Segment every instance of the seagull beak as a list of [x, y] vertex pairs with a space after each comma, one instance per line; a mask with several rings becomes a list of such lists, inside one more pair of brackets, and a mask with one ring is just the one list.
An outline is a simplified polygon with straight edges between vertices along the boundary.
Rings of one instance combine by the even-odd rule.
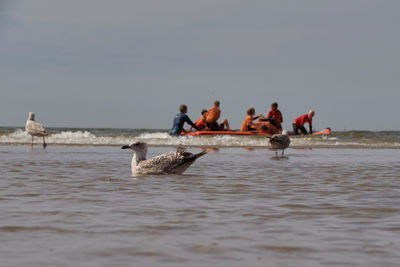
[[122, 149], [127, 149], [131, 147], [129, 145], [125, 145], [120, 148]]

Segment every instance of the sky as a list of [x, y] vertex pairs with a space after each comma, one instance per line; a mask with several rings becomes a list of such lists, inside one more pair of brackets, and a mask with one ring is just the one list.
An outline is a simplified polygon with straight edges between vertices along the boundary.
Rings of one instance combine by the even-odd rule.
[[249, 107], [254, 107], [257, 114], [268, 112], [272, 102], [277, 101], [283, 116], [283, 129], [290, 129], [294, 118], [307, 112], [311, 108], [317, 112], [312, 123], [317, 130], [330, 126], [333, 130], [400, 130], [400, 36], [398, 29], [400, 22], [400, 0], [291, 0], [135, 0], [0, 0], [0, 126], [23, 126], [30, 111], [36, 112], [36, 119], [46, 127], [100, 127], [169, 129], [180, 104], [187, 104], [189, 117], [194, 121], [199, 117], [202, 109], [210, 109], [215, 99], [221, 102], [222, 117], [229, 119], [232, 128], [239, 129]]

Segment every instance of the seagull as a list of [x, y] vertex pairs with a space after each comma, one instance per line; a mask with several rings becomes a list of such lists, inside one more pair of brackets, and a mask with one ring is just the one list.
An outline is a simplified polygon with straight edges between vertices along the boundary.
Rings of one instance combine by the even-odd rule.
[[271, 137], [267, 136], [266, 138], [268, 138], [271, 145], [272, 149], [275, 149], [276, 156], [277, 158], [277, 150], [282, 150], [282, 158], [284, 154], [284, 149], [285, 149], [289, 146], [290, 142], [290, 139], [288, 135], [286, 130], [284, 130], [283, 129], [282, 134], [275, 134]]
[[33, 142], [34, 136], [42, 137], [43, 139], [43, 147], [44, 149], [47, 145], [45, 141], [45, 136], [49, 135], [48, 134], [41, 124], [39, 122], [35, 121], [35, 115], [33, 112], [29, 112], [28, 118], [25, 128], [26, 132], [32, 136], [32, 140], [31, 144], [33, 147]]
[[142, 175], [165, 174], [181, 174], [198, 158], [203, 155], [207, 153], [207, 150], [204, 150], [197, 154], [193, 154], [185, 151], [187, 150], [179, 146], [175, 152], [171, 151], [146, 160], [147, 148], [147, 144], [144, 142], [136, 142], [129, 145], [125, 145], [120, 148], [125, 149], [132, 149], [134, 153], [131, 164], [132, 176]]

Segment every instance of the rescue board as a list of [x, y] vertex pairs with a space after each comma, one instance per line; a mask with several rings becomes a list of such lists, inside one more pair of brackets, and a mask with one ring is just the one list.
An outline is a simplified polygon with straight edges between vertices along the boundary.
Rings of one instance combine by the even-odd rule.
[[[198, 136], [205, 136], [222, 135], [243, 136], [271, 136], [274, 134], [269, 133], [253, 131], [244, 132], [238, 131], [195, 131], [197, 132], [193, 132], [181, 133], [181, 135]], [[331, 129], [329, 127], [322, 131], [315, 132], [311, 135], [328, 135], [331, 133]], [[293, 133], [289, 133], [290, 136], [293, 136]], [[298, 135], [301, 136], [303, 135]]]

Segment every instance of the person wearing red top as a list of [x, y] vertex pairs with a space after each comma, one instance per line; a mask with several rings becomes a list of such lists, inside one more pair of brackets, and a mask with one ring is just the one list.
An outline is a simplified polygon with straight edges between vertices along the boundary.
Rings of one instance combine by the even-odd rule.
[[[207, 110], [205, 109], [204, 108], [201, 112], [201, 117], [196, 120], [194, 124], [197, 126], [199, 131], [201, 131], [210, 130], [207, 127], [206, 122]], [[190, 131], [192, 130], [192, 126], [189, 130]]]
[[271, 105], [271, 109], [268, 114], [266, 118], [281, 132], [282, 131], [282, 127], [281, 124], [283, 121], [282, 115], [280, 111], [279, 109], [278, 111], [278, 104], [277, 102], [273, 102]]
[[[300, 116], [293, 121], [293, 127], [294, 135], [299, 135], [299, 130], [305, 135], [314, 133], [313, 132], [312, 129], [312, 119], [315, 114], [315, 111], [311, 109], [308, 113]], [[307, 131], [304, 126], [305, 122], [309, 124], [309, 130], [310, 128], [309, 134]]]

